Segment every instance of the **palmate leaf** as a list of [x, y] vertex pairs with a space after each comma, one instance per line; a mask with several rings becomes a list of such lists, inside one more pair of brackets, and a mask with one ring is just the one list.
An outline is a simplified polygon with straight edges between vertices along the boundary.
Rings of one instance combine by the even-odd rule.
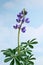
[[12, 49], [8, 49], [6, 50], [2, 50], [3, 53], [6, 57], [11, 56], [12, 52], [13, 53]]
[[32, 50], [34, 48], [29, 39], [27, 42], [27, 46], [29, 46]]
[[6, 51], [2, 53], [6, 56], [4, 57], [7, 57], [11, 56], [11, 53]]
[[30, 48], [34, 48], [33, 45], [33, 44], [37, 44], [39, 42], [35, 41], [37, 39], [33, 38], [35, 39], [29, 40], [28, 39], [27, 44]]
[[30, 56], [32, 52], [33, 51], [28, 48], [26, 48], [26, 51]]
[[6, 49], [8, 50], [2, 50], [2, 51], [6, 58], [7, 57], [14, 57], [16, 51], [13, 49], [14, 50], [10, 49]]
[[5, 62], [9, 62], [12, 58], [7, 58], [3, 61]]

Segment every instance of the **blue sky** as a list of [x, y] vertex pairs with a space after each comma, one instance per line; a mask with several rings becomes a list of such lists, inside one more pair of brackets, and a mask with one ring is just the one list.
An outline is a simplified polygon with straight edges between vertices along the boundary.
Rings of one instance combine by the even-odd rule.
[[[20, 37], [21, 41], [23, 41], [21, 40], [26, 41], [28, 39], [37, 38], [37, 40], [39, 43], [40, 44], [36, 45], [33, 51], [34, 54], [36, 58], [35, 65], [43, 65], [43, 60], [42, 62], [43, 58], [43, 49], [42, 51], [43, 47], [43, 0], [39, 1], [41, 0], [29, 0], [31, 1], [27, 0], [0, 0], [0, 50], [8, 48], [15, 48], [17, 44], [17, 31], [13, 29], [13, 25], [16, 24], [16, 17], [18, 16], [16, 16], [24, 7], [28, 12], [27, 17], [31, 18], [30, 19], [30, 23], [27, 25], [26, 23], [27, 30], [25, 34], [21, 33], [21, 39]], [[2, 53], [0, 53], [0, 64], [3, 65], [7, 65], [10, 63], [6, 64], [3, 62], [4, 57]]]

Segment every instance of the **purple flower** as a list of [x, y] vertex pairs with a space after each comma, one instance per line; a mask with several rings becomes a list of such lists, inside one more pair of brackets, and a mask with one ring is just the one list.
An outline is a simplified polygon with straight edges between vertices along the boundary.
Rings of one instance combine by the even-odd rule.
[[20, 30], [24, 33], [26, 30], [26, 28], [24, 27], [22, 27], [22, 25], [24, 22], [29, 23], [29, 21], [30, 23], [29, 18], [25, 18], [26, 14], [27, 16], [27, 11], [24, 9], [20, 12], [19, 13], [17, 16], [18, 18], [16, 20], [19, 24], [20, 25], [17, 24], [12, 27], [16, 29], [22, 29]]
[[29, 20], [29, 18], [26, 18], [25, 22], [27, 23], [31, 22]]
[[21, 27], [21, 30], [24, 34], [26, 30], [24, 26], [22, 29]]
[[23, 11], [22, 11], [18, 14], [23, 15]]
[[17, 23], [16, 26], [14, 24], [13, 28], [15, 29], [19, 28], [18, 27]]
[[16, 23], [16, 27], [14, 24], [13, 28], [16, 29], [21, 27], [21, 25], [17, 25]]
[[20, 14], [18, 14], [17, 17], [21, 19], [23, 16]]
[[19, 24], [21, 20], [20, 19], [16, 19], [16, 20]]
[[26, 20], [23, 18], [22, 21], [22, 23]]
[[19, 13], [22, 15], [27, 15], [27, 11], [25, 9]]

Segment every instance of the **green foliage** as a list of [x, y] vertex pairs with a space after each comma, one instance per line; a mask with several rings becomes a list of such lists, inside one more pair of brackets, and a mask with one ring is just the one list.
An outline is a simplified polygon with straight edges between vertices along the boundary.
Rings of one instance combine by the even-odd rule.
[[34, 62], [31, 60], [35, 60], [34, 55], [33, 57], [32, 49], [35, 47], [32, 45], [39, 43], [35, 40], [37, 39], [31, 39], [33, 40], [29, 40], [26, 42], [22, 42], [20, 46], [19, 45], [20, 51], [19, 55], [18, 52], [18, 47], [17, 47], [14, 49], [9, 49], [11, 48], [4, 50], [2, 50], [3, 54], [5, 55], [5, 59], [4, 62], [9, 62], [10, 60], [10, 65], [15, 65], [16, 62], [16, 65], [34, 65]]

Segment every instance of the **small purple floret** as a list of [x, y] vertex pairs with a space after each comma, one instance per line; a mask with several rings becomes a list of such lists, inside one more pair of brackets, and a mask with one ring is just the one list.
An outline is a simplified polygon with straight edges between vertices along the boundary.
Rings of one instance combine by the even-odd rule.
[[17, 23], [16, 26], [14, 24], [13, 28], [15, 29], [19, 28], [18, 27]]
[[24, 16], [21, 16], [20, 14], [16, 16], [19, 18], [22, 18]]
[[23, 11], [22, 11], [18, 14], [23, 15]]
[[16, 20], [19, 24], [21, 20], [20, 19], [16, 19]]
[[24, 26], [21, 30], [24, 34], [26, 30]]
[[22, 23], [26, 20], [23, 18], [22, 21]]
[[29, 18], [26, 18], [25, 22], [27, 23], [31, 22], [29, 20]]

